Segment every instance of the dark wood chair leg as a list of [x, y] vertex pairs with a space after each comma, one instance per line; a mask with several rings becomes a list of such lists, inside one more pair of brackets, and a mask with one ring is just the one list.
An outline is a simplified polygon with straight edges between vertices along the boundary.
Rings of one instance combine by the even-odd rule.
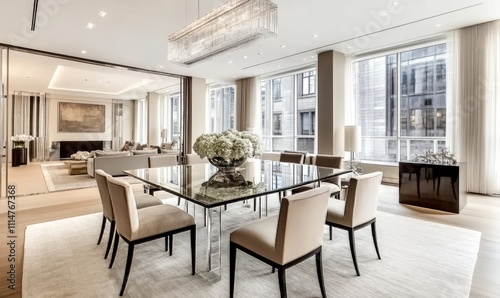
[[192, 275], [195, 275], [196, 261], [196, 226], [193, 226], [190, 232], [191, 250], [192, 268]]
[[111, 246], [113, 240], [113, 236], [115, 232], [115, 228], [116, 222], [113, 220], [111, 223], [110, 229], [108, 242], [106, 250], [104, 259], [107, 259]]
[[170, 235], [168, 236], [169, 240], [169, 255], [172, 256], [173, 252], [173, 235]]
[[354, 229], [350, 229], [348, 230], [349, 234], [349, 240], [351, 252], [351, 254], [357, 275], [360, 276], [359, 270], [358, 267], [356, 253], [355, 244]]
[[253, 210], [255, 213], [257, 204], [257, 200], [255, 197], [253, 200]]
[[180, 206], [181, 202], [181, 197], [178, 197], [178, 200], [177, 205]]
[[123, 296], [124, 291], [127, 283], [131, 267], [133, 257], [134, 249], [134, 245], [135, 244], [131, 243], [129, 245], [127, 258], [125, 272], [123, 281], [122, 286], [120, 292], [120, 296]]
[[381, 259], [378, 247], [376, 233], [376, 228], [375, 221], [371, 224], [372, 236], [373, 240], [376, 251], [379, 260], [380, 259]]
[[107, 220], [105, 216], [103, 214], [103, 217], [101, 229], [99, 237], [97, 244], [98, 245], [100, 245], [103, 235], [105, 229], [106, 223]]
[[230, 246], [230, 298], [233, 298], [234, 296], [235, 277], [236, 257], [236, 247], [231, 241]]
[[322, 254], [321, 249], [316, 255], [316, 264], [318, 279], [322, 295], [323, 298], [326, 298], [326, 292], [324, 284], [323, 272], [322, 261]]
[[332, 236], [333, 234], [332, 230], [333, 230], [332, 226], [329, 226], [329, 239], [332, 240]]
[[164, 240], [165, 238], [165, 250], [167, 253], [169, 249], [168, 246], [169, 241], [168, 240], [168, 236], [165, 236]]
[[115, 232], [114, 241], [112, 256], [111, 261], [109, 267], [111, 269], [113, 265], [116, 255], [118, 248], [119, 238], [120, 238], [117, 232]]
[[280, 294], [282, 298], [286, 298], [287, 297], [286, 282], [286, 278], [285, 269], [283, 268], [278, 268], [278, 276], [279, 282]]

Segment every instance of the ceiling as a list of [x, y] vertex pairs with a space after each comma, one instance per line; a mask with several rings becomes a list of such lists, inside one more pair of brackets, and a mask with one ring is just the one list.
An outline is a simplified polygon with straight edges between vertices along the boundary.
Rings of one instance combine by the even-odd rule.
[[[351, 0], [272, 0], [278, 7], [278, 37], [260, 41], [252, 45], [188, 67], [171, 63], [167, 60], [168, 36], [224, 2], [226, 0], [150, 0], [146, 1], [126, 0], [39, 0], [38, 14], [35, 32], [30, 31], [33, 0], [0, 0], [0, 43], [78, 57], [174, 74], [206, 78], [208, 82], [230, 82], [242, 78], [277, 73], [315, 63], [317, 54], [331, 49], [348, 54], [357, 54], [444, 34], [450, 30], [488, 21], [500, 19], [500, 0]], [[95, 96], [117, 97], [116, 93], [125, 98], [146, 90], [151, 91], [178, 84], [178, 79], [131, 72], [21, 53], [11, 54], [10, 73], [11, 89], [47, 92], [57, 92], [48, 88], [54, 74], [59, 74], [58, 92], [74, 92], [66, 89], [88, 89], [100, 92], [89, 92]], [[86, 28], [89, 21], [96, 25], [91, 29]], [[100, 11], [108, 13], [105, 17], [98, 16]], [[122, 77], [129, 75], [134, 78], [128, 79]]]

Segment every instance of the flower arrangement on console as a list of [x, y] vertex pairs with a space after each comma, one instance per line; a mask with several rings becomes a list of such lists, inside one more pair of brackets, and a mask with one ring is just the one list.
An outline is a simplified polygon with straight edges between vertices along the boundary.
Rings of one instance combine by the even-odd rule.
[[202, 158], [206, 158], [210, 160], [219, 159], [229, 162], [235, 160], [239, 160], [259, 156], [262, 152], [260, 138], [254, 133], [246, 131], [239, 131], [232, 129], [219, 133], [215, 133], [203, 134], [197, 138], [193, 146], [194, 151]]
[[11, 141], [12, 140], [14, 144], [14, 148], [23, 148], [25, 147], [25, 143], [30, 141], [34, 140], [34, 137], [30, 135], [22, 134], [18, 135], [16, 135], [11, 137]]

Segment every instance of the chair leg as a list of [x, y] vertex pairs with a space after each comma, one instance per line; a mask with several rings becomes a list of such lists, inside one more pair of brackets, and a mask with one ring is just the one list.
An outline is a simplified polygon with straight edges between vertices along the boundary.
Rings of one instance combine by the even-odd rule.
[[113, 240], [113, 236], [115, 232], [115, 228], [116, 222], [114, 220], [110, 222], [112, 223], [111, 224], [110, 229], [108, 242], [104, 259], [107, 259], [111, 246]]
[[181, 202], [181, 197], [178, 197], [178, 200], [177, 205], [180, 206]]
[[170, 235], [168, 236], [169, 240], [169, 255], [172, 256], [173, 252], [173, 235]]
[[120, 238], [117, 232], [115, 232], [114, 240], [114, 244], [113, 249], [111, 261], [109, 267], [111, 269], [113, 265], [116, 255], [118, 248], [119, 238]]
[[286, 280], [285, 269], [283, 268], [279, 268], [278, 271], [279, 286], [280, 290], [280, 295], [282, 298], [286, 298], [287, 296], [286, 284]]
[[167, 240], [169, 239], [168, 236], [165, 236], [165, 250], [167, 253], [169, 249], [168, 246], [169, 241]]
[[329, 236], [330, 240], [332, 240], [333, 230], [332, 226], [329, 226]]
[[192, 275], [195, 275], [196, 261], [196, 226], [193, 226], [190, 232], [191, 250], [192, 271]]
[[235, 275], [236, 259], [236, 249], [235, 245], [231, 242], [230, 243], [230, 298], [233, 298], [234, 296]]
[[355, 244], [354, 229], [350, 229], [348, 230], [349, 234], [349, 240], [351, 252], [351, 254], [357, 275], [360, 276], [359, 270], [358, 267], [356, 253]]
[[120, 296], [123, 296], [124, 291], [127, 283], [131, 267], [133, 257], [134, 249], [134, 245], [135, 244], [131, 243], [129, 245], [127, 258], [125, 272], [123, 281], [120, 293]]
[[255, 197], [253, 200], [253, 210], [255, 213], [257, 204], [257, 200]]
[[103, 214], [103, 217], [101, 229], [97, 245], [100, 245], [103, 235], [105, 229], [106, 223], [107, 220], [105, 216]]
[[376, 228], [375, 221], [371, 224], [371, 228], [373, 240], [376, 251], [379, 260], [380, 259], [381, 259], [378, 247], [376, 233]]
[[326, 292], [324, 284], [323, 272], [322, 261], [322, 254], [321, 249], [316, 255], [316, 265], [318, 278], [321, 291], [322, 295], [323, 298], [326, 298]]

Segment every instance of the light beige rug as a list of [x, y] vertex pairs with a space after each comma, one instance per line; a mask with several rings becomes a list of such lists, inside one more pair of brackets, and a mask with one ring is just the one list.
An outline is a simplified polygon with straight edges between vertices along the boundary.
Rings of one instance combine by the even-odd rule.
[[[356, 276], [350, 254], [346, 231], [334, 230], [334, 241], [329, 241], [326, 227], [323, 256], [326, 290], [329, 297], [468, 297], [481, 235], [475, 231], [379, 212], [377, 221], [379, 242], [382, 260], [378, 260], [372, 243], [370, 229], [366, 228], [356, 232], [358, 259], [361, 276]], [[114, 268], [108, 269], [109, 260], [103, 260], [107, 236], [99, 247], [96, 244], [101, 222], [101, 214], [93, 214], [73, 218], [28, 226], [26, 232], [22, 297], [117, 297], [122, 281], [126, 256], [126, 245], [121, 242]], [[198, 275], [190, 276], [190, 265], [188, 232], [175, 236], [174, 255], [170, 257], [165, 253], [163, 239], [140, 245], [136, 249], [125, 297], [229, 297], [228, 230], [224, 230], [222, 237], [223, 272], [221, 281], [212, 283], [206, 281]], [[239, 251], [237, 258], [236, 297], [279, 297], [277, 274], [272, 274], [268, 266]], [[313, 258], [287, 270], [287, 285], [289, 297], [320, 297]], [[223, 226], [233, 228], [257, 217], [256, 212], [239, 204], [232, 204], [222, 215]], [[198, 241], [203, 240], [205, 228], [198, 227]]]
[[[68, 174], [68, 170], [66, 165], [62, 162], [60, 163], [49, 163], [40, 165], [47, 188], [49, 192], [56, 191], [73, 189], [95, 187], [97, 186], [96, 182], [94, 178], [87, 174], [72, 175]], [[128, 182], [132, 184], [141, 183], [140, 181], [132, 177], [123, 176], [119, 179], [124, 179]]]

